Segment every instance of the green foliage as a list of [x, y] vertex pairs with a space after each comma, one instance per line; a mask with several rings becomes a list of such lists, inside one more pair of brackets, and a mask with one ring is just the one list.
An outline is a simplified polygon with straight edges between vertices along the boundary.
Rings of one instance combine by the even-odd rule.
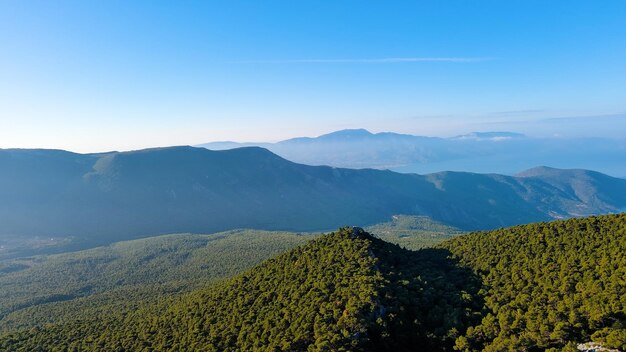
[[616, 324], [609, 328], [604, 328], [595, 332], [592, 336], [592, 339], [595, 341], [601, 342], [604, 347], [612, 348], [622, 350], [622, 351], [626, 350], [626, 329], [623, 321]]
[[266, 259], [295, 247], [315, 237], [311, 235], [300, 235], [288, 233], [246, 230], [238, 230], [209, 235], [176, 234], [123, 242], [104, 247], [66, 254], [25, 258], [6, 263], [4, 268], [16, 268], [0, 274], [0, 331], [21, 327], [30, 327], [40, 324], [74, 319], [78, 312], [91, 315], [112, 310], [119, 311], [134, 309], [143, 302], [150, 301], [162, 296], [186, 292], [205, 286], [248, 269]]
[[492, 351], [515, 350], [542, 350], [550, 348], [565, 348], [569, 341], [604, 341], [607, 346], [625, 349], [624, 329], [626, 325], [626, 214], [612, 215], [533, 224], [463, 236], [444, 243], [440, 247], [450, 250], [463, 265], [471, 267], [481, 277], [485, 304], [482, 322], [468, 330], [464, 337], [457, 340], [458, 350]]
[[368, 232], [386, 241], [398, 244], [405, 248], [415, 250], [423, 248], [432, 247], [448, 239], [450, 239], [463, 233], [462, 231], [456, 228], [433, 220], [426, 216], [402, 215], [393, 215], [391, 221], [370, 226], [364, 229]]
[[[217, 280], [235, 275], [272, 256], [279, 254], [315, 237], [310, 235], [252, 230], [238, 230], [209, 235], [176, 234], [115, 243], [109, 246], [58, 255], [44, 255], [0, 261], [0, 331], [70, 319], [78, 307], [80, 311], [133, 309], [140, 303], [164, 295], [170, 295], [209, 285]], [[398, 215], [390, 222], [369, 227], [371, 232], [384, 239], [411, 249], [430, 247], [458, 233], [457, 229], [433, 221], [426, 217]]]
[[480, 307], [473, 298], [479, 286], [470, 273], [460, 268], [447, 258], [448, 252], [440, 250], [409, 251], [378, 239], [362, 231], [347, 228], [312, 241], [308, 244], [269, 260], [249, 271], [214, 286], [198, 290], [177, 299], [168, 299], [130, 311], [79, 317], [70, 322], [44, 326], [5, 335], [0, 341], [0, 348], [28, 351], [38, 348], [44, 350], [194, 350], [217, 351], [262, 350], [357, 351], [387, 350], [412, 351], [417, 345], [432, 350], [449, 350], [459, 333], [474, 321], [475, 313]]
[[[452, 351], [576, 351], [576, 343], [594, 341], [604, 347], [625, 350], [626, 339], [626, 213], [527, 225], [459, 236], [432, 248], [412, 251], [384, 241], [361, 230], [348, 228], [318, 238], [269, 260], [237, 276], [203, 287], [199, 285], [182, 295], [142, 291], [132, 292], [133, 285], [71, 301], [74, 312], [46, 322], [8, 331], [0, 336], [0, 350], [23, 351], [153, 351], [201, 350], [206, 351], [260, 350], [265, 351]], [[22, 313], [21, 322], [41, 310], [53, 315], [50, 305], [39, 305], [12, 314]], [[190, 275], [179, 282], [201, 282]], [[133, 277], [127, 273], [120, 273], [120, 278]], [[130, 296], [129, 304], [124, 305], [126, 293]], [[4, 275], [18, 275], [18, 270]]]

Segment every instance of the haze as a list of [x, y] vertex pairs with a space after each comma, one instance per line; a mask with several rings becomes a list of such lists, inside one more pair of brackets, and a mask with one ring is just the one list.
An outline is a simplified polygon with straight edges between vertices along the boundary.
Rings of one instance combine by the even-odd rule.
[[458, 2], [421, 1], [389, 3], [290, 1], [184, 3], [148, 2], [57, 2], [5, 1], [0, 3], [0, 148], [58, 148], [81, 152], [136, 149], [155, 146], [190, 145], [219, 140], [250, 141], [274, 141], [299, 136], [312, 136], [347, 128], [365, 128], [373, 132], [383, 131], [445, 137], [476, 131], [513, 131], [531, 136], [620, 137], [626, 129], [626, 88], [625, 3], [621, 1], [590, 2], [586, 1]]

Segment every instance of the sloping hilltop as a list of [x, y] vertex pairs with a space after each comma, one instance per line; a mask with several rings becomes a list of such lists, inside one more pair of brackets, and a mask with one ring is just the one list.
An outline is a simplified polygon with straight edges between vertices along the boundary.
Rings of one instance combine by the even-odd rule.
[[358, 228], [347, 228], [325, 235], [295, 249], [268, 260], [246, 272], [213, 286], [196, 290], [178, 298], [150, 302], [134, 311], [122, 313], [110, 312], [78, 317], [72, 320], [8, 333], [0, 337], [0, 349], [16, 351], [91, 350], [123, 351], [127, 350], [278, 351], [449, 351], [453, 349], [475, 351], [519, 351], [574, 350], [576, 343], [594, 341], [609, 348], [625, 349], [626, 345], [626, 214], [533, 224], [461, 236], [445, 242], [437, 248], [409, 251], [381, 240]]
[[80, 317], [73, 321], [5, 335], [0, 344], [1, 348], [13, 350], [53, 349], [104, 350], [179, 350], [227, 351], [258, 350], [384, 350], [392, 348], [410, 350], [417, 345], [437, 349], [452, 345], [459, 331], [464, 331], [480, 307], [472, 296], [480, 288], [473, 275], [447, 258], [447, 251], [433, 249], [417, 252], [406, 250], [378, 239], [359, 229], [346, 228], [311, 241], [305, 245], [269, 260], [251, 270], [213, 287], [196, 291], [174, 302], [168, 301], [125, 314], [108, 314]]

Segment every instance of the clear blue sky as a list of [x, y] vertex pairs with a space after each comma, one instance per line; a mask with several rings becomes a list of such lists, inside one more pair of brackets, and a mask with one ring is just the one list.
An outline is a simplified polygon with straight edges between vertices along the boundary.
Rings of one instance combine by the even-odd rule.
[[512, 130], [532, 134], [619, 136], [626, 132], [626, 1], [342, 1], [74, 1], [50, 1], [0, 0], [0, 147], [43, 147], [85, 151], [124, 150], [153, 146], [192, 144], [216, 140], [267, 141], [303, 135], [313, 136], [338, 129], [363, 127], [375, 131], [392, 131], [424, 135], [447, 136], [477, 130]]

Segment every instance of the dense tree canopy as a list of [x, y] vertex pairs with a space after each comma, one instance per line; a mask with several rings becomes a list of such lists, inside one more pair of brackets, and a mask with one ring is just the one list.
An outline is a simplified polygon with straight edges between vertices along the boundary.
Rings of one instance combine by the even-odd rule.
[[474, 233], [445, 242], [441, 247], [450, 250], [464, 265], [472, 268], [482, 278], [485, 303], [484, 316], [480, 324], [468, 330], [465, 338], [459, 339], [457, 347], [463, 350], [501, 351], [506, 350], [542, 350], [552, 348], [563, 348], [571, 341], [583, 342], [592, 339], [602, 341], [615, 348], [626, 349], [626, 213], [615, 215], [601, 216], [525, 225], [488, 232]]
[[209, 235], [175, 234], [122, 242], [107, 246], [72, 253], [24, 258], [0, 263], [0, 268], [15, 268], [0, 275], [0, 332], [22, 327], [29, 328], [38, 325], [73, 320], [79, 315], [92, 315], [100, 312], [133, 310], [137, 306], [167, 297], [172, 298], [179, 294], [210, 285], [222, 279], [230, 277], [247, 270], [265, 260], [307, 242], [316, 236], [254, 230], [235, 230]]
[[198, 290], [177, 300], [166, 300], [131, 311], [80, 317], [70, 322], [46, 326], [5, 335], [0, 345], [5, 348], [28, 351], [35, 348], [81, 350], [212, 350], [226, 351], [247, 350], [310, 350], [314, 351], [349, 350], [413, 350], [415, 346], [430, 346], [430, 350], [445, 350], [471, 322], [476, 322], [479, 306], [473, 298], [479, 287], [472, 274], [454, 264], [443, 250], [409, 251], [375, 238], [361, 230], [347, 228], [312, 241], [305, 245], [267, 261], [258, 267], [215, 286]]
[[[79, 312], [135, 309], [136, 304], [149, 302], [164, 296], [169, 297], [209, 285], [217, 281], [240, 273], [269, 258], [316, 238], [317, 234], [301, 234], [255, 230], [235, 230], [208, 235], [192, 234], [180, 234], [151, 237], [138, 240], [126, 241], [82, 251], [52, 255], [40, 255], [4, 260], [0, 259], [0, 332], [22, 327], [27, 328], [42, 324], [71, 320]], [[391, 221], [372, 226], [366, 230], [385, 240], [412, 249], [432, 246], [461, 233], [456, 229], [436, 222], [426, 217], [395, 215]]]
[[65, 320], [7, 332], [0, 336], [0, 350], [31, 351], [78, 351], [101, 350], [114, 351], [187, 350], [220, 351], [258, 350], [267, 351], [437, 351], [512, 351], [575, 350], [575, 343], [597, 341], [607, 347], [626, 349], [626, 213], [527, 225], [455, 237], [434, 248], [411, 251], [379, 239], [358, 228], [347, 228], [318, 238], [269, 260], [237, 276], [180, 296], [148, 297], [133, 309], [95, 310], [87, 305]]

